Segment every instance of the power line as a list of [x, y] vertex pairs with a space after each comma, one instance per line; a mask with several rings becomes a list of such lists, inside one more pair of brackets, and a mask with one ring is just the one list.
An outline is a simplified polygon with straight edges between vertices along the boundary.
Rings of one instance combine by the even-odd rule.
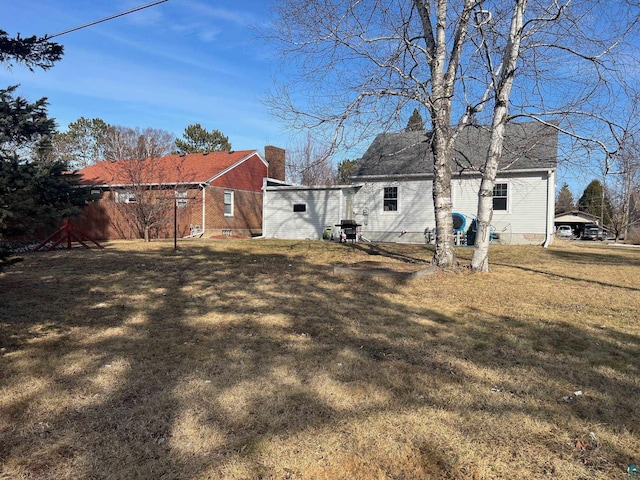
[[102, 23], [107, 21], [113, 19], [133, 13], [168, 1], [170, 0], [159, 0], [151, 3], [136, 7], [126, 11], [116, 14], [76, 27], [57, 33], [53, 35], [49, 35], [45, 36], [45, 40], [46, 40], [73, 32], [79, 30]]

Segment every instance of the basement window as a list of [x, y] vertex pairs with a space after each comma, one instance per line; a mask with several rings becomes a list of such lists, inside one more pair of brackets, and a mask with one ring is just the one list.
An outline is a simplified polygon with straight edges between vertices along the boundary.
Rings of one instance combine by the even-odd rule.
[[383, 200], [383, 210], [386, 212], [393, 212], [398, 210], [398, 187], [384, 187]]
[[508, 204], [507, 200], [508, 196], [508, 183], [499, 183], [494, 185], [493, 194], [493, 211], [508, 211]]
[[293, 212], [306, 212], [306, 204], [293, 204]]

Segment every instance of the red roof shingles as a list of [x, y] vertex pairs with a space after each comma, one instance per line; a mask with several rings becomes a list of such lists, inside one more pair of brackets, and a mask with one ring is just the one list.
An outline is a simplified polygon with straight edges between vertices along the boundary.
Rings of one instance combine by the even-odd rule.
[[213, 152], [206, 154], [199, 153], [183, 155], [171, 155], [163, 157], [138, 160], [103, 161], [85, 168], [77, 172], [81, 177], [81, 184], [86, 185], [107, 186], [141, 184], [174, 184], [199, 183], [206, 182], [235, 164], [254, 155], [258, 155], [256, 150], [242, 150], [227, 152]]

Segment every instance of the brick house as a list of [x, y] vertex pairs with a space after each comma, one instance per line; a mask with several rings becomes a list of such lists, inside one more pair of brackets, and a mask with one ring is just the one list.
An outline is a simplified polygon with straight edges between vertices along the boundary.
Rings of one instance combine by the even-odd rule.
[[264, 157], [256, 150], [250, 150], [174, 155], [143, 160], [103, 161], [80, 170], [81, 183], [93, 192], [97, 200], [85, 207], [82, 214], [73, 222], [95, 239], [130, 239], [143, 237], [145, 221], [151, 238], [169, 238], [173, 236], [175, 218], [179, 237], [194, 236], [216, 237], [221, 236], [254, 236], [262, 234], [262, 190], [264, 179], [269, 178], [283, 181], [285, 177], [285, 150], [266, 145]]

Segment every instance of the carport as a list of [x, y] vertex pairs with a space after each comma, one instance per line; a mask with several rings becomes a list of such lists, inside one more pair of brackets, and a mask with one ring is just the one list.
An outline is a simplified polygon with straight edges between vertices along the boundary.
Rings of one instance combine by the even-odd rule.
[[554, 223], [556, 230], [559, 225], [569, 225], [573, 229], [574, 235], [580, 237], [586, 224], [594, 224], [600, 226], [600, 218], [589, 213], [575, 210], [577, 211], [564, 212], [556, 214], [554, 218]]

